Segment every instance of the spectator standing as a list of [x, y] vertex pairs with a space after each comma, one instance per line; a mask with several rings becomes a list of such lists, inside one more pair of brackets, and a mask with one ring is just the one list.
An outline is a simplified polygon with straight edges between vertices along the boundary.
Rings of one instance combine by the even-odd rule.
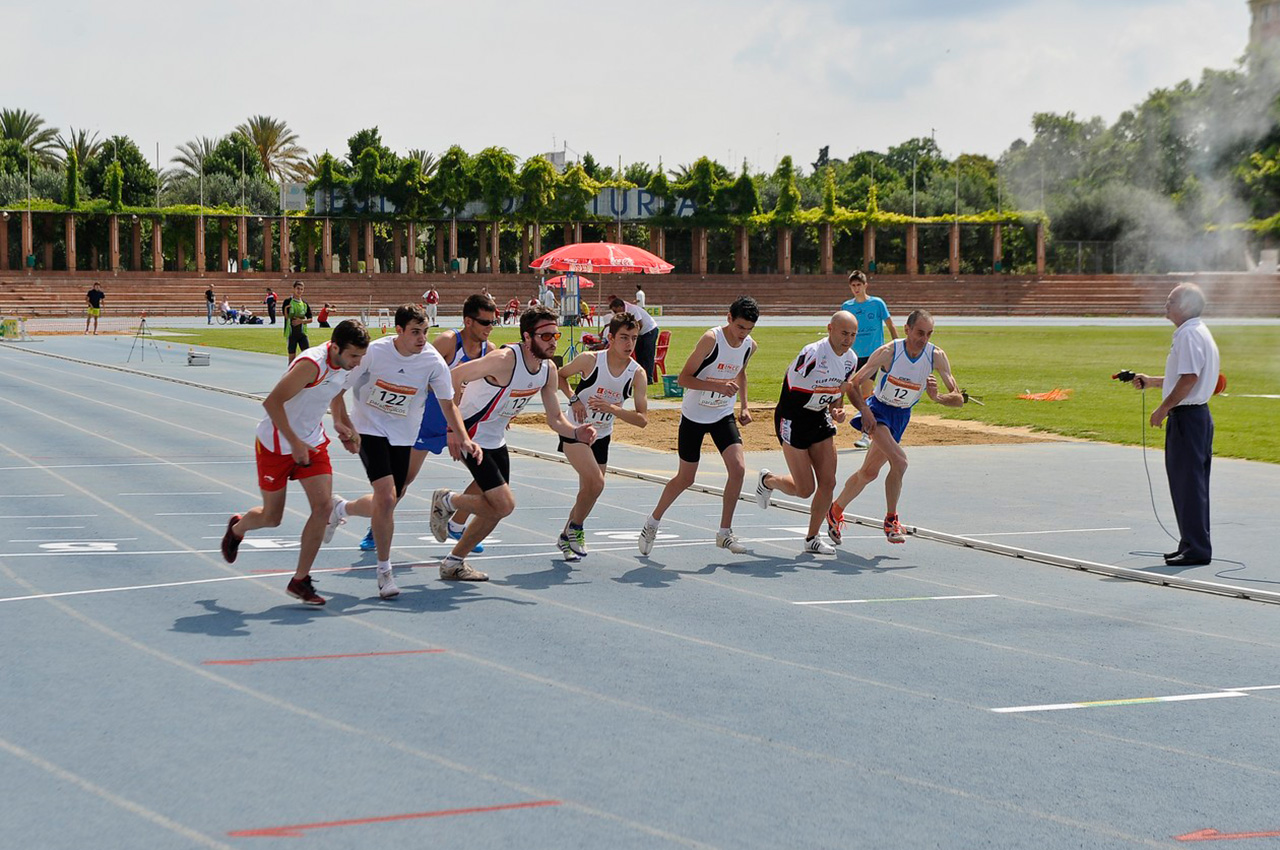
[[437, 319], [439, 296], [438, 292], [433, 286], [423, 293], [423, 304], [431, 327], [438, 324]]
[[637, 283], [634, 301], [641, 309], [646, 309], [646, 295], [640, 283]]
[[265, 301], [268, 311], [269, 319], [269, 323], [273, 325], [276, 324], [276, 316], [277, 294], [268, 286]]
[[211, 325], [213, 322], [213, 317], [215, 301], [215, 294], [211, 287], [205, 291], [207, 315], [207, 323]]
[[[883, 329], [888, 328], [893, 340], [898, 339], [898, 334], [886, 304], [881, 298], [869, 296], [867, 278], [863, 272], [856, 270], [848, 275], [851, 297], [841, 305], [841, 309], [854, 315], [858, 326], [853, 348], [854, 354], [858, 357], [857, 368], [861, 369], [872, 354], [885, 343]], [[871, 395], [874, 389], [874, 373], [862, 382], [858, 390], [860, 395], [865, 398]], [[871, 445], [869, 436], [864, 433], [855, 443], [855, 448], [866, 449]]]
[[610, 295], [609, 308], [614, 314], [628, 313], [640, 323], [640, 332], [635, 351], [635, 358], [645, 371], [646, 379], [651, 382], [653, 372], [657, 338], [659, 334], [659, 326], [646, 310], [635, 302], [627, 302], [615, 295]]
[[1137, 374], [1133, 382], [1135, 388], [1160, 387], [1163, 392], [1162, 402], [1150, 415], [1150, 426], [1160, 428], [1166, 417], [1165, 466], [1180, 537], [1176, 551], [1165, 555], [1166, 564], [1172, 566], [1203, 566], [1211, 562], [1209, 484], [1214, 426], [1207, 404], [1218, 383], [1220, 364], [1219, 352], [1212, 335], [1201, 319], [1205, 301], [1202, 289], [1186, 282], [1175, 287], [1166, 300], [1165, 315], [1176, 327], [1163, 376]]
[[98, 334], [98, 323], [101, 312], [101, 306], [105, 296], [100, 283], [95, 282], [92, 287], [86, 294], [87, 312], [85, 334], [89, 334], [89, 326], [92, 321], [94, 335]]
[[284, 301], [282, 306], [289, 359], [291, 363], [299, 351], [304, 351], [310, 347], [306, 332], [307, 326], [312, 318], [311, 308], [303, 298], [305, 284], [301, 281], [295, 281], [292, 296]]

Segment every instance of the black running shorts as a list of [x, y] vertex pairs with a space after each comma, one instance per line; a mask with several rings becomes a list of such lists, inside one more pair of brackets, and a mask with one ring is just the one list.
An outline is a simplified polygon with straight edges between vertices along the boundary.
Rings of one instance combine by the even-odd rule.
[[698, 463], [701, 456], [701, 448], [705, 435], [710, 434], [717, 449], [722, 454], [733, 444], [741, 444], [742, 440], [734, 414], [730, 414], [713, 423], [701, 423], [693, 421], [682, 416], [678, 428], [678, 455], [680, 460], [691, 463]]
[[378, 435], [361, 434], [360, 450], [359, 454], [365, 468], [368, 479], [371, 483], [390, 475], [394, 480], [397, 498], [403, 495], [408, 477], [409, 465], [412, 446], [399, 446], [391, 445], [386, 437]]

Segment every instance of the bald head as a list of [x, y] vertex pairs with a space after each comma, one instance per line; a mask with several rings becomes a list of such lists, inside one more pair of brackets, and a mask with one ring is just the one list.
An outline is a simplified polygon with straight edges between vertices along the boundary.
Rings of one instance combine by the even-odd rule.
[[848, 311], [841, 310], [834, 313], [828, 325], [828, 340], [831, 347], [837, 355], [842, 355], [852, 347], [858, 328], [857, 318]]
[[1178, 326], [1189, 319], [1201, 316], [1205, 306], [1205, 297], [1202, 290], [1195, 283], [1183, 283], [1174, 287], [1166, 301], [1166, 316]]

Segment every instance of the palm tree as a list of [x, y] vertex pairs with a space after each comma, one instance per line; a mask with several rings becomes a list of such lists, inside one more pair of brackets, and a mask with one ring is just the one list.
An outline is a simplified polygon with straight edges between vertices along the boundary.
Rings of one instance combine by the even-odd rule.
[[266, 174], [277, 181], [304, 176], [302, 167], [308, 151], [295, 143], [298, 139], [297, 134], [288, 129], [286, 122], [258, 114], [237, 127], [235, 131], [246, 137], [257, 150]]
[[421, 176], [425, 179], [429, 179], [434, 175], [438, 162], [437, 158], [432, 154], [424, 150], [418, 149], [410, 149], [407, 154], [407, 158], [418, 162], [420, 166], [420, 170]]
[[203, 136], [178, 146], [179, 155], [172, 157], [170, 161], [179, 165], [178, 174], [197, 175], [201, 173], [203, 161], [213, 154], [220, 140]]
[[0, 139], [16, 140], [43, 165], [56, 165], [59, 161], [57, 143], [58, 129], [45, 127], [45, 122], [39, 115], [18, 109], [0, 109]]
[[73, 151], [76, 155], [76, 159], [82, 168], [89, 159], [97, 157], [104, 145], [99, 139], [96, 131], [91, 138], [87, 130], [77, 130], [73, 127], [67, 137], [59, 135], [56, 144], [62, 149], [64, 159]]

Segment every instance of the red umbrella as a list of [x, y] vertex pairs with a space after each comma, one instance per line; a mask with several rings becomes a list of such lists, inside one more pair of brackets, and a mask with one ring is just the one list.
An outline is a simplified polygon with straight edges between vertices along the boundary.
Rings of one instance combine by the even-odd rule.
[[597, 273], [624, 273], [662, 274], [671, 272], [674, 267], [661, 258], [637, 246], [603, 242], [569, 244], [543, 255], [532, 262], [529, 266], [536, 270], [546, 270]]
[[[551, 278], [546, 281], [546, 286], [552, 288], [561, 288], [565, 286], [565, 275], [560, 275]], [[595, 286], [594, 281], [582, 276], [578, 276], [578, 288], [590, 288]]]

